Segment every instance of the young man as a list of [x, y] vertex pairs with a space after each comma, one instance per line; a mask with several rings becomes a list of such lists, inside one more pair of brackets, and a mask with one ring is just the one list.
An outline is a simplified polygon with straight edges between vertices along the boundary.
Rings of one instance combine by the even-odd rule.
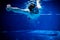
[[17, 13], [27, 14], [25, 15], [30, 14], [30, 15], [33, 14], [39, 14], [39, 10], [41, 7], [40, 2], [39, 4], [40, 0], [31, 0], [29, 6], [28, 4], [28, 8], [24, 9], [21, 9], [17, 7], [11, 7], [11, 5], [9, 3], [6, 8], [7, 11], [11, 11]]

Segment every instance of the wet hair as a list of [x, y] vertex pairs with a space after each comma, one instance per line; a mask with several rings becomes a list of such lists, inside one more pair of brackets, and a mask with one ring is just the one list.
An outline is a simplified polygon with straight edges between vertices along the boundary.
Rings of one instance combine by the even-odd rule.
[[35, 7], [35, 4], [30, 4], [31, 5], [27, 8], [30, 10], [31, 13]]
[[35, 4], [29, 4], [31, 5], [27, 8], [29, 9], [31, 13], [36, 14], [40, 13], [39, 12], [39, 11]]

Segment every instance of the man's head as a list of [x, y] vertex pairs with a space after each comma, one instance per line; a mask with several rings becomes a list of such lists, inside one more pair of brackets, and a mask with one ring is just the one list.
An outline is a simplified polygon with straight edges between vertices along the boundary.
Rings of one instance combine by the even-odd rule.
[[29, 9], [31, 13], [36, 14], [38, 14], [39, 10], [38, 12], [38, 9], [35, 4], [29, 4], [31, 5], [27, 8]]
[[31, 5], [27, 8], [31, 11], [30, 12], [34, 11], [32, 10], [37, 6], [34, 4], [29, 4]]

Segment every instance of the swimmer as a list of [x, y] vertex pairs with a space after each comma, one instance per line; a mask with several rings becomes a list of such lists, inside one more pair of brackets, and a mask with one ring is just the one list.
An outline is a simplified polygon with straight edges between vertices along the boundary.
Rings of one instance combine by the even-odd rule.
[[[35, 0], [37, 1], [33, 0], [29, 0], [32, 2], [28, 5], [28, 8], [22, 9], [17, 7], [13, 7], [9, 4], [7, 4], [6, 10], [9, 11], [11, 11], [15, 13], [18, 13], [27, 14], [25, 15], [30, 14], [39, 14], [39, 9], [41, 8], [41, 4], [40, 3], [39, 4], [40, 0]], [[35, 1], [36, 3], [33, 2]]]

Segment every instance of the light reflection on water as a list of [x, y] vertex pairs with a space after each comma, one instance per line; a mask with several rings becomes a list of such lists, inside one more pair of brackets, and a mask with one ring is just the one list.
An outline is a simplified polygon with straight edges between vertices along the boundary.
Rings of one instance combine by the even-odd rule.
[[[23, 40], [60, 40], [59, 36], [60, 38], [60, 31], [54, 31], [42, 30], [20, 30], [18, 31], [3, 31], [3, 33], [8, 33], [8, 35], [13, 36], [15, 36], [16, 34], [17, 39], [20, 40], [20, 39]], [[20, 37], [24, 36], [23, 37], [23, 38]]]

